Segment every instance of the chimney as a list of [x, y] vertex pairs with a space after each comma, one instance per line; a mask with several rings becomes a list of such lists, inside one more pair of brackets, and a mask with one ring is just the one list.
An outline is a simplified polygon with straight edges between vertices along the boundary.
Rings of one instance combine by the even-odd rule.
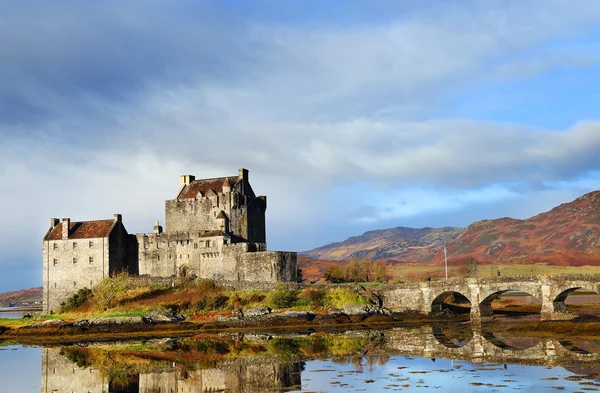
[[156, 234], [160, 234], [164, 231], [163, 230], [162, 226], [160, 226], [160, 223], [157, 219], [156, 224], [154, 227], [154, 233]]
[[114, 214], [114, 221], [117, 222], [122, 222], [122, 215], [120, 214]]
[[246, 184], [248, 181], [248, 175], [249, 171], [247, 169], [243, 168], [239, 168], [238, 170], [239, 174], [239, 178], [242, 179]]
[[195, 176], [193, 175], [182, 175], [181, 174], [180, 179], [182, 186], [186, 186], [190, 184], [191, 182], [195, 180]]
[[69, 235], [70, 223], [70, 218], [63, 218], [62, 221], [62, 238], [63, 240], [67, 240]]
[[57, 218], [51, 218], [50, 224], [50, 228], [52, 229], [56, 227], [59, 223], [61, 221]]

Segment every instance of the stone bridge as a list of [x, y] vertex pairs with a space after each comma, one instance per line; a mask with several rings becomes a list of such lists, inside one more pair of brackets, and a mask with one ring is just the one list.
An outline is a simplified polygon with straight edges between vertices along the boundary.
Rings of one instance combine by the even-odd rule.
[[545, 366], [551, 367], [558, 366], [563, 366], [574, 363], [596, 365], [600, 357], [597, 346], [593, 343], [530, 337], [503, 336], [497, 333], [483, 331], [479, 329], [470, 330], [460, 339], [453, 338], [452, 329], [445, 330], [436, 326], [421, 326], [413, 329], [401, 328], [395, 328], [385, 331], [385, 348], [387, 352], [403, 356], [416, 356], [430, 358], [439, 358], [470, 361], [476, 363], [502, 363]]
[[491, 302], [507, 292], [512, 291], [518, 291], [528, 293], [541, 301], [541, 320], [562, 320], [574, 318], [576, 315], [567, 312], [564, 302], [569, 295], [577, 290], [583, 290], [600, 293], [600, 275], [523, 275], [488, 278], [475, 278], [441, 281], [435, 281], [412, 284], [400, 284], [381, 288], [375, 292], [381, 298], [383, 306], [395, 312], [416, 312], [426, 314], [442, 311], [444, 301], [449, 295], [458, 293], [466, 297], [471, 303], [471, 321], [479, 321], [493, 316]]

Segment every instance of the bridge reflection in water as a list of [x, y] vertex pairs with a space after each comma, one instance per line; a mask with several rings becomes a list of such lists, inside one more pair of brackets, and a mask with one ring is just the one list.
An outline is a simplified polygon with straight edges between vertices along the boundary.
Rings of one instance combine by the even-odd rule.
[[[50, 393], [75, 392], [117, 392], [166, 393], [187, 392], [191, 393], [222, 392], [238, 393], [253, 392], [281, 392], [301, 389], [301, 374], [307, 361], [318, 359], [355, 362], [357, 358], [376, 356], [385, 362], [391, 356], [402, 356], [461, 360], [476, 363], [497, 363], [585, 369], [596, 366], [600, 360], [600, 342], [559, 340], [530, 337], [519, 337], [463, 326], [459, 327], [423, 325], [415, 328], [394, 328], [386, 330], [351, 331], [343, 334], [329, 335], [321, 333], [284, 338], [286, 344], [278, 348], [295, 348], [294, 355], [287, 352], [236, 357], [229, 353], [224, 357], [209, 355], [201, 361], [190, 359], [189, 352], [171, 344], [166, 347], [152, 346], [134, 355], [128, 354], [127, 348], [139, 348], [141, 343], [114, 344], [107, 349], [106, 344], [85, 347], [44, 348], [42, 352], [42, 378], [41, 391]], [[236, 338], [236, 345], [252, 348], [252, 339]], [[345, 353], [342, 348], [355, 348]], [[326, 342], [338, 344], [327, 347]], [[125, 349], [120, 354], [119, 347]]]

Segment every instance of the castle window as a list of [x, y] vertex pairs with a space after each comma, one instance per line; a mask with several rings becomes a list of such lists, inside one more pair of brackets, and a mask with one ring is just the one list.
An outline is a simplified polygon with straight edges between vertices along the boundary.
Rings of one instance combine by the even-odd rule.
[[58, 260], [55, 258], [53, 261], [53, 265], [56, 266], [58, 264]]
[[148, 243], [144, 243], [144, 248], [147, 249], [149, 248], [149, 244]]
[[161, 243], [159, 242], [157, 242], [156, 245], [157, 248], [160, 248], [161, 247]]
[[77, 258], [73, 258], [73, 264], [77, 264]]
[[186, 246], [188, 245], [188, 241], [187, 240], [183, 240], [182, 242], [181, 240], [181, 244], [182, 246]]
[[94, 246], [93, 242], [94, 241], [89, 241], [89, 248], [93, 248], [93, 244]]
[[205, 247], [209, 247], [211, 246], [211, 242], [210, 240], [206, 240], [205, 245], [207, 246]]
[[90, 280], [90, 286], [93, 286], [93, 282], [94, 281]]
[[57, 283], [55, 281], [55, 288], [57, 288]]
[[73, 242], [73, 249], [76, 249], [78, 247], [77, 242]]
[[57, 243], [53, 243], [53, 250], [57, 250], [58, 248], [58, 244]]
[[172, 259], [172, 257], [173, 256], [169, 255], [169, 259]]
[[173, 242], [171, 241], [168, 242], [168, 247], [172, 247], [173, 246]]
[[94, 262], [94, 258], [90, 256], [89, 258], [89, 262], [90, 264]]
[[190, 257], [188, 253], [187, 256], [188, 260]]
[[77, 282], [75, 281], [73, 283], [75, 288], [77, 286]]
[[160, 255], [157, 255], [157, 260], [160, 261]]
[[194, 249], [198, 249], [198, 243], [194, 243]]

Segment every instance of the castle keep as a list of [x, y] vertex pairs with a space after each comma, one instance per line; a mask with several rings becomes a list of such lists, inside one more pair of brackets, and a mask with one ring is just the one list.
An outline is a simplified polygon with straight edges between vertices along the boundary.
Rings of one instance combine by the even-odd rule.
[[256, 196], [248, 180], [248, 169], [239, 169], [238, 176], [198, 180], [192, 175], [181, 176], [181, 186], [175, 198], [165, 202], [165, 228], [157, 220], [153, 233], [132, 235], [128, 234], [119, 215], [110, 220], [72, 222], [68, 219], [51, 219], [51, 225], [43, 241], [43, 300], [45, 312], [58, 311], [62, 302], [78, 290], [85, 287], [89, 288], [111, 274], [125, 270], [133, 274], [146, 275], [154, 277], [189, 276], [233, 283], [250, 282], [269, 283], [297, 281], [296, 253], [289, 252], [267, 251], [265, 216], [267, 201], [266, 196]]

